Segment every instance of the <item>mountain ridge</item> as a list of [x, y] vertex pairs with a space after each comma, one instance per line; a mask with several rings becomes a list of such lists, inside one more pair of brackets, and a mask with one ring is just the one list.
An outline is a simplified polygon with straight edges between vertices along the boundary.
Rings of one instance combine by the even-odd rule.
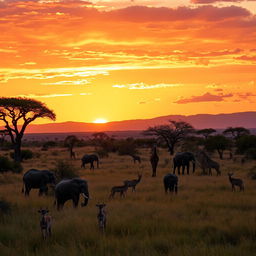
[[36, 124], [31, 124], [27, 129], [27, 133], [56, 133], [79, 132], [88, 132], [111, 131], [129, 131], [144, 130], [151, 126], [160, 125], [168, 123], [168, 120], [185, 121], [193, 125], [197, 129], [210, 128], [219, 129], [223, 129], [229, 126], [242, 126], [246, 128], [256, 128], [256, 111], [249, 111], [247, 112], [240, 112], [225, 114], [226, 113], [216, 114], [207, 114], [185, 115], [169, 115], [157, 117], [146, 119], [136, 119], [119, 121], [115, 121], [102, 124], [69, 121], [58, 123]]

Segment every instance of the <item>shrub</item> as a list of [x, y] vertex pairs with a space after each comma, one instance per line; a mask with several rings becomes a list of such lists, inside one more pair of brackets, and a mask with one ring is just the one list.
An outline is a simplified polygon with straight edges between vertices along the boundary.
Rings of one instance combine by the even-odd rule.
[[256, 166], [252, 168], [251, 168], [249, 172], [248, 173], [248, 177], [254, 180], [256, 180]]
[[249, 149], [245, 152], [246, 158], [251, 159], [252, 159], [256, 160], [256, 148], [251, 148]]
[[133, 155], [138, 153], [136, 149], [136, 147], [135, 143], [133, 139], [128, 138], [128, 139], [120, 141], [119, 140], [118, 147], [118, 154], [121, 155]]
[[95, 153], [101, 158], [109, 157], [108, 151], [102, 148], [98, 148], [100, 149], [95, 150]]
[[[30, 150], [21, 150], [21, 159], [24, 160], [32, 159], [34, 156], [33, 152]], [[10, 155], [11, 158], [14, 159], [14, 152], [11, 152]]]
[[0, 214], [10, 214], [11, 212], [11, 204], [4, 199], [0, 199]]
[[237, 148], [237, 153], [242, 154], [247, 153], [245, 152], [251, 149], [255, 149], [256, 151], [256, 136], [254, 135], [245, 135], [241, 137], [237, 140], [236, 144]]
[[10, 161], [7, 157], [3, 156], [0, 156], [0, 173], [4, 172], [11, 171], [15, 173], [21, 173], [23, 169], [21, 164], [19, 162], [15, 162], [11, 160]]
[[77, 171], [71, 163], [67, 161], [62, 160], [58, 160], [56, 163], [55, 168], [51, 171], [54, 171], [57, 178], [59, 180], [66, 178], [73, 178], [78, 176]]

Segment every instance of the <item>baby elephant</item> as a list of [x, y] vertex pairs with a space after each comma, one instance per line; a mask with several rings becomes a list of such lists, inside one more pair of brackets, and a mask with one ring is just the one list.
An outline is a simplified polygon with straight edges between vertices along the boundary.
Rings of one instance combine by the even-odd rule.
[[98, 207], [99, 211], [97, 216], [99, 228], [101, 232], [104, 232], [106, 228], [106, 223], [107, 219], [106, 217], [106, 213], [104, 209], [106, 206], [106, 204], [96, 204], [96, 207]]
[[244, 185], [242, 180], [237, 178], [232, 178], [233, 174], [234, 173], [228, 173], [230, 184], [231, 182], [232, 187], [232, 191], [235, 191], [235, 186], [239, 187], [240, 189], [240, 191], [244, 191]]
[[165, 192], [166, 193], [167, 193], [169, 189], [169, 192], [175, 192], [177, 195], [178, 189], [178, 177], [174, 174], [168, 174], [164, 176], [163, 180]]
[[49, 210], [45, 209], [41, 209], [37, 211], [39, 212], [38, 213], [42, 214], [41, 215], [40, 226], [43, 239], [47, 239], [46, 238], [51, 236], [52, 217], [46, 214], [50, 213], [49, 212]]

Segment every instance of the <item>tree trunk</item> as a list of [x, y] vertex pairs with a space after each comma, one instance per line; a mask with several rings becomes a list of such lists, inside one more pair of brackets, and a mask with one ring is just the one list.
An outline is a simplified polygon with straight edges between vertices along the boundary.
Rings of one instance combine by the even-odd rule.
[[170, 155], [174, 155], [174, 147], [170, 145], [168, 145], [169, 150], [170, 154]]
[[21, 160], [21, 142], [16, 142], [14, 145], [14, 161], [17, 162], [21, 162], [22, 158]]
[[223, 152], [225, 152], [221, 150], [217, 150], [220, 158], [222, 161], [223, 157]]

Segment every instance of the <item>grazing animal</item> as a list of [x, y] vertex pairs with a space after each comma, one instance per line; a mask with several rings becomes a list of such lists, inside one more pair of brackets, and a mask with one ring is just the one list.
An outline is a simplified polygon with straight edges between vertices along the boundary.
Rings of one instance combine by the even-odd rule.
[[136, 155], [130, 155], [132, 158], [134, 162], [135, 165], [136, 161], [139, 163], [141, 163], [141, 159], [140, 156]]
[[190, 152], [179, 152], [178, 154], [177, 152], [173, 159], [173, 174], [175, 174], [176, 167], [178, 170], [178, 175], [180, 175], [180, 167], [182, 167], [182, 175], [184, 175], [185, 170], [185, 166], [187, 169], [187, 173], [189, 176], [190, 166], [190, 162], [192, 162], [193, 166], [193, 174], [195, 170], [195, 159], [194, 155]]
[[138, 179], [130, 180], [126, 180], [125, 179], [124, 184], [127, 184], [128, 188], [131, 187], [133, 192], [134, 190], [135, 192], [137, 184], [140, 183], [142, 176], [142, 174], [138, 174]]
[[106, 204], [96, 204], [96, 207], [98, 207], [99, 211], [97, 216], [99, 228], [101, 232], [104, 232], [106, 228], [106, 224], [107, 220], [106, 215], [106, 211], [104, 209], [106, 206]]
[[73, 150], [71, 153], [70, 151], [70, 158], [75, 160], [76, 158], [76, 154]]
[[39, 212], [38, 213], [42, 214], [41, 215], [40, 226], [43, 239], [47, 239], [46, 238], [51, 236], [52, 232], [51, 230], [52, 224], [52, 217], [46, 214], [50, 213], [49, 212], [49, 210], [45, 209], [41, 209], [37, 211]]
[[94, 154], [88, 155], [87, 154], [83, 156], [81, 160], [82, 161], [81, 168], [85, 168], [85, 164], [88, 163], [90, 163], [90, 169], [94, 170], [94, 160], [97, 164], [97, 168], [99, 168], [99, 160], [98, 156]]
[[126, 193], [128, 189], [128, 184], [126, 183], [122, 186], [116, 186], [112, 187], [111, 192], [109, 198], [114, 198], [115, 193], [120, 193], [120, 197], [125, 197]]
[[72, 178], [74, 179], [69, 179], [60, 181], [56, 186], [55, 189], [55, 201], [57, 204], [57, 208], [58, 210], [62, 209], [66, 201], [71, 200], [73, 201], [73, 208], [77, 208], [79, 201], [80, 194], [84, 197], [84, 201], [81, 205], [81, 206], [85, 206], [88, 204], [89, 196], [88, 186], [87, 181], [79, 178]]
[[212, 171], [211, 170], [212, 168], [216, 170], [217, 176], [220, 175], [221, 175], [220, 167], [219, 163], [218, 163], [210, 158], [204, 151], [200, 151], [196, 154], [196, 158], [199, 163], [199, 164], [203, 171], [203, 174], [206, 174], [206, 169], [210, 170], [209, 171], [208, 174], [211, 175], [212, 175]]
[[[22, 193], [25, 193], [25, 196], [29, 196], [30, 190], [33, 189], [39, 189], [39, 196], [43, 195], [44, 194], [46, 195], [48, 191], [48, 184], [55, 185], [56, 183], [56, 181], [54, 173], [50, 171], [46, 170], [29, 169], [23, 176], [23, 184]], [[24, 188], [25, 186], [25, 190]]]
[[156, 173], [157, 167], [159, 160], [158, 154], [157, 153], [157, 149], [156, 145], [154, 145], [151, 151], [150, 162], [151, 162], [152, 170], [152, 177], [156, 177]]
[[230, 184], [231, 182], [232, 187], [232, 191], [235, 191], [235, 186], [239, 187], [240, 189], [240, 191], [244, 191], [244, 185], [242, 180], [237, 178], [232, 178], [233, 174], [234, 173], [228, 173]]
[[178, 189], [178, 177], [174, 174], [168, 174], [164, 176], [163, 180], [165, 192], [167, 195], [168, 189], [169, 191], [170, 192], [175, 192], [177, 195]]

